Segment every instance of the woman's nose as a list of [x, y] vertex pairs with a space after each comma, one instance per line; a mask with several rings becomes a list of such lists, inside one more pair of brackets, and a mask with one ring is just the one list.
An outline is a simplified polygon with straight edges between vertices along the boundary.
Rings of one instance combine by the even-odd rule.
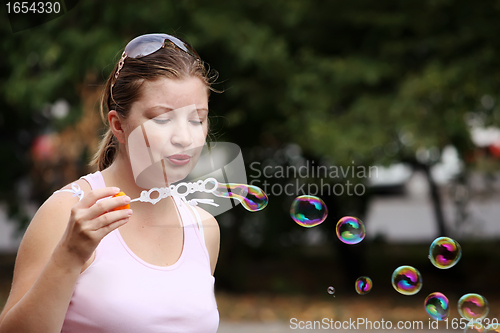
[[172, 144], [179, 146], [186, 147], [190, 146], [193, 142], [193, 139], [191, 134], [187, 125], [181, 124], [177, 124], [177, 125], [174, 129], [171, 139]]

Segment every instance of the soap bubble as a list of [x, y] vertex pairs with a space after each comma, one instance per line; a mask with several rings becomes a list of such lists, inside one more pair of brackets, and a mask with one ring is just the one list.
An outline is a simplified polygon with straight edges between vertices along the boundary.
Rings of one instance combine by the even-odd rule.
[[462, 296], [458, 302], [458, 310], [461, 316], [467, 320], [476, 319], [480, 319], [485, 318], [489, 311], [489, 306], [487, 300], [482, 296], [478, 294], [471, 293]]
[[500, 324], [494, 319], [493, 318], [492, 322], [487, 325], [486, 325], [485, 329], [485, 333], [500, 333]]
[[430, 317], [436, 320], [442, 320], [446, 319], [449, 315], [450, 310], [449, 305], [449, 301], [445, 295], [439, 292], [435, 292], [428, 295], [424, 302], [424, 305], [428, 314], [430, 315]]
[[364, 295], [371, 291], [373, 284], [372, 280], [368, 277], [364, 276], [362, 276], [358, 278], [355, 283], [355, 289], [358, 294], [363, 295]]
[[258, 187], [253, 185], [230, 183], [218, 183], [217, 188], [213, 192], [213, 194], [219, 197], [232, 198], [238, 200], [242, 205], [246, 209], [253, 212], [259, 211], [263, 209], [267, 206], [268, 202], [268, 198], [266, 194]]
[[482, 321], [471, 321], [473, 322], [468, 322], [464, 331], [466, 333], [472, 333], [474, 332], [479, 333], [483, 333], [487, 332], [485, 329], [484, 325], [480, 322]]
[[360, 219], [353, 217], [349, 216], [345, 216], [338, 221], [336, 228], [336, 233], [338, 238], [343, 242], [350, 245], [359, 243], [364, 239], [365, 235], [365, 228], [363, 223]]
[[330, 285], [327, 289], [327, 292], [331, 295], [333, 295], [335, 292], [335, 288], [331, 286]]
[[296, 198], [291, 205], [290, 214], [292, 218], [295, 222], [301, 226], [306, 227], [312, 227], [316, 226], [320, 224], [326, 219], [328, 212], [327, 208], [323, 200], [317, 197], [308, 195], [304, 195]]
[[393, 272], [391, 281], [393, 286], [395, 290], [402, 294], [407, 295], [413, 295], [419, 292], [422, 287], [422, 279], [420, 274], [418, 270], [413, 267], [409, 266], [400, 266]]
[[433, 265], [441, 269], [447, 269], [452, 267], [457, 264], [461, 257], [462, 253], [461, 248], [458, 242], [450, 238], [446, 237], [439, 237], [433, 241], [430, 247], [429, 252], [429, 258]]

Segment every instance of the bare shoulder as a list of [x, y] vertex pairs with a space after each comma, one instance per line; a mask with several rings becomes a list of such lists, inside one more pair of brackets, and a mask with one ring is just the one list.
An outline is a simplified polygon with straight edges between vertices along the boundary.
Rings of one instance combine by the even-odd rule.
[[62, 235], [61, 229], [64, 232], [71, 212], [71, 208], [80, 200], [78, 196], [71, 192], [69, 192], [75, 184], [85, 193], [89, 192], [91, 189], [89, 184], [85, 180], [81, 179], [65, 186], [51, 195], [40, 207], [27, 228], [21, 246], [26, 239], [38, 238], [48, 240], [56, 239], [59, 240]]
[[[24, 235], [17, 253], [17, 254], [11, 291], [3, 312], [9, 309], [17, 303], [31, 287], [45, 266], [65, 231], [71, 213], [71, 209], [80, 199], [69, 192], [64, 191], [52, 194], [41, 206], [36, 213], [30, 223]], [[73, 182], [79, 185], [82, 190], [86, 192], [90, 191], [90, 187], [84, 179]], [[61, 189], [71, 189], [71, 184], [69, 184]]]
[[220, 231], [218, 223], [216, 219], [209, 213], [205, 210], [197, 206], [195, 208], [198, 212], [202, 221], [205, 240], [205, 244], [209, 253], [212, 271], [213, 276], [219, 253], [220, 243]]
[[[55, 246], [62, 236], [65, 230], [71, 213], [71, 209], [79, 200], [78, 196], [73, 195], [73, 193], [65, 191], [57, 192], [56, 190], [40, 207], [30, 223], [25, 233], [19, 249], [17, 261], [21, 259], [32, 261], [34, 257], [36, 259], [40, 255], [34, 255], [27, 258], [23, 256], [26, 251], [32, 252], [34, 250], [43, 250], [41, 254], [46, 256], [47, 252], [52, 252]], [[60, 190], [70, 190], [73, 184], [77, 184], [84, 192], [90, 192], [90, 186], [86, 181], [81, 179], [65, 186]]]

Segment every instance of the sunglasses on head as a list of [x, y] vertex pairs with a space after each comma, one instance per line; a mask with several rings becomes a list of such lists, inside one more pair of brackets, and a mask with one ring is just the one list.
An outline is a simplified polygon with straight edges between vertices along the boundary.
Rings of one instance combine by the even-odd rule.
[[118, 68], [115, 75], [115, 83], [123, 66], [126, 58], [135, 58], [135, 59], [144, 57], [154, 53], [164, 47], [170, 45], [188, 54], [199, 61], [200, 58], [196, 51], [187, 43], [177, 37], [166, 34], [145, 34], [147, 35], [142, 35], [135, 38], [127, 44], [118, 65]]

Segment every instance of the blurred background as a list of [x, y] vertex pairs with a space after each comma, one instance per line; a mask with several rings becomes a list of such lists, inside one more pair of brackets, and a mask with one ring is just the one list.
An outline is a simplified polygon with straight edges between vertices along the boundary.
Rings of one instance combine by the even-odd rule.
[[[270, 204], [260, 212], [251, 213], [239, 206], [217, 217], [221, 231], [221, 249], [216, 274], [216, 292], [223, 330], [244, 331], [236, 322], [287, 324], [294, 317], [303, 320], [366, 318], [373, 320], [428, 320], [423, 301], [430, 292], [441, 291], [450, 299], [451, 318], [458, 318], [457, 301], [465, 293], [476, 292], [488, 298], [491, 318], [500, 318], [500, 285], [494, 281], [500, 273], [500, 103], [500, 24], [500, 1], [432, 0], [415, 1], [221, 0], [214, 2], [196, 0], [135, 2], [137, 1], [63, 1], [60, 15], [47, 18], [31, 15], [7, 15], [7, 1], [2, 5], [0, 25], [0, 227], [0, 307], [8, 296], [16, 251], [24, 230], [38, 207], [54, 190], [93, 170], [87, 165], [104, 130], [99, 114], [100, 98], [105, 81], [129, 40], [141, 34], [159, 32], [175, 34], [189, 42], [220, 76], [215, 87], [224, 93], [211, 95], [210, 110], [213, 141], [236, 143], [241, 147], [249, 181], [262, 188], [265, 181]], [[315, 193], [325, 201], [329, 214], [325, 222], [313, 228], [301, 227], [290, 218], [290, 204], [298, 194], [298, 184], [326, 190]], [[428, 259], [429, 245], [438, 236], [450, 236], [460, 242], [463, 252], [460, 262], [448, 271], [435, 268]], [[391, 287], [391, 273], [400, 265], [412, 265], [423, 274], [423, 289], [414, 296], [402, 296]], [[336, 222], [345, 215], [360, 217], [366, 226], [367, 238], [357, 245], [345, 245], [335, 235]], [[373, 279], [373, 291], [361, 296], [354, 291], [354, 281], [363, 274]], [[310, 172], [304, 177], [281, 172], [295, 168]], [[293, 194], [278, 190], [288, 184], [296, 184]], [[328, 174], [317, 174], [319, 165], [328, 168]], [[327, 193], [335, 185], [344, 192]], [[326, 293], [329, 286], [336, 288], [333, 295]]]

